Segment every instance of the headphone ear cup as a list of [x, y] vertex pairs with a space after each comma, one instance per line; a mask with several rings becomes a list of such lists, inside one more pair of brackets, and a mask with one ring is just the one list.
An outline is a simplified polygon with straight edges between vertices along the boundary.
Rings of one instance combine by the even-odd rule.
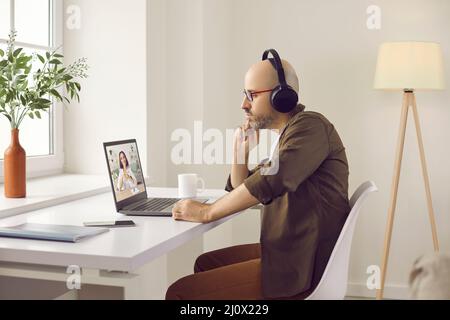
[[288, 113], [294, 109], [298, 102], [298, 94], [289, 86], [278, 86], [272, 91], [271, 100], [272, 105], [274, 109], [281, 113]]

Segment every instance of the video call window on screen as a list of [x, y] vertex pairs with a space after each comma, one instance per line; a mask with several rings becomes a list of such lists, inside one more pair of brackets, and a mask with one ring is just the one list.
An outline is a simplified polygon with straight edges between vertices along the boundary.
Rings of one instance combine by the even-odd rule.
[[121, 201], [145, 191], [145, 188], [143, 175], [136, 144], [134, 143], [110, 146], [106, 148], [108, 159], [110, 173], [117, 202]]

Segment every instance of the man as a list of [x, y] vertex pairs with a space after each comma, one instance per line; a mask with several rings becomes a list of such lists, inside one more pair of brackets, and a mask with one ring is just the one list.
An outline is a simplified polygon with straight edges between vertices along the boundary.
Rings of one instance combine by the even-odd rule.
[[[261, 202], [264, 206], [261, 227], [260, 243], [227, 248], [203, 254], [197, 260], [194, 267], [195, 274], [182, 278], [170, 286], [166, 295], [166, 299], [302, 299], [308, 296], [319, 282], [340, 232], [350, 210], [348, 198], [348, 166], [344, 147], [333, 125], [323, 115], [305, 110], [305, 106], [298, 104], [296, 93], [294, 104], [287, 112], [275, 104], [277, 99], [273, 97], [272, 89], [282, 85], [282, 76], [291, 90], [299, 91], [298, 77], [291, 64], [279, 58], [276, 52], [271, 52], [275, 59], [264, 60], [252, 66], [245, 76], [245, 95], [242, 105], [247, 121], [235, 134], [234, 149], [234, 161], [226, 188], [230, 193], [212, 204], [203, 204], [190, 200], [180, 201], [173, 209], [173, 219], [207, 223], [252, 207]], [[272, 129], [280, 133], [276, 151], [270, 160], [277, 160], [278, 166], [275, 173], [264, 174], [267, 164], [261, 164], [249, 172], [247, 164], [251, 141], [258, 141], [258, 129]], [[244, 163], [239, 163], [239, 153], [244, 150]]]

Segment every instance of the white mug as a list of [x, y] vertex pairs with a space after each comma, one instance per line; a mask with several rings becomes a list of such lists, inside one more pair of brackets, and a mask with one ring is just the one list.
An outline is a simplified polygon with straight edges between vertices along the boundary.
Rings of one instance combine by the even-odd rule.
[[[197, 176], [199, 175], [196, 174], [179, 174], [178, 177], [178, 197], [181, 198], [195, 198], [197, 195], [197, 193], [201, 193], [204, 191], [205, 187], [205, 183], [203, 179]], [[201, 184], [201, 188], [198, 190], [197, 186], [199, 181]]]

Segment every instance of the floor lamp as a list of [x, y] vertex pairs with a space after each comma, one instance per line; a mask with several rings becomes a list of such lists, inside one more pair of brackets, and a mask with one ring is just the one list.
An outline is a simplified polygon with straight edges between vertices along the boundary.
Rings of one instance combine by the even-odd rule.
[[439, 44], [428, 42], [391, 42], [382, 44], [379, 51], [374, 85], [375, 89], [392, 90], [403, 90], [403, 102], [394, 170], [385, 236], [381, 270], [381, 285], [377, 293], [377, 299], [383, 299], [383, 294], [393, 225], [397, 196], [404, 145], [406, 127], [409, 109], [412, 109], [417, 136], [428, 210], [432, 233], [434, 248], [435, 252], [439, 250], [439, 246], [435, 221], [424, 149], [414, 90], [444, 90], [444, 76], [442, 51]]

